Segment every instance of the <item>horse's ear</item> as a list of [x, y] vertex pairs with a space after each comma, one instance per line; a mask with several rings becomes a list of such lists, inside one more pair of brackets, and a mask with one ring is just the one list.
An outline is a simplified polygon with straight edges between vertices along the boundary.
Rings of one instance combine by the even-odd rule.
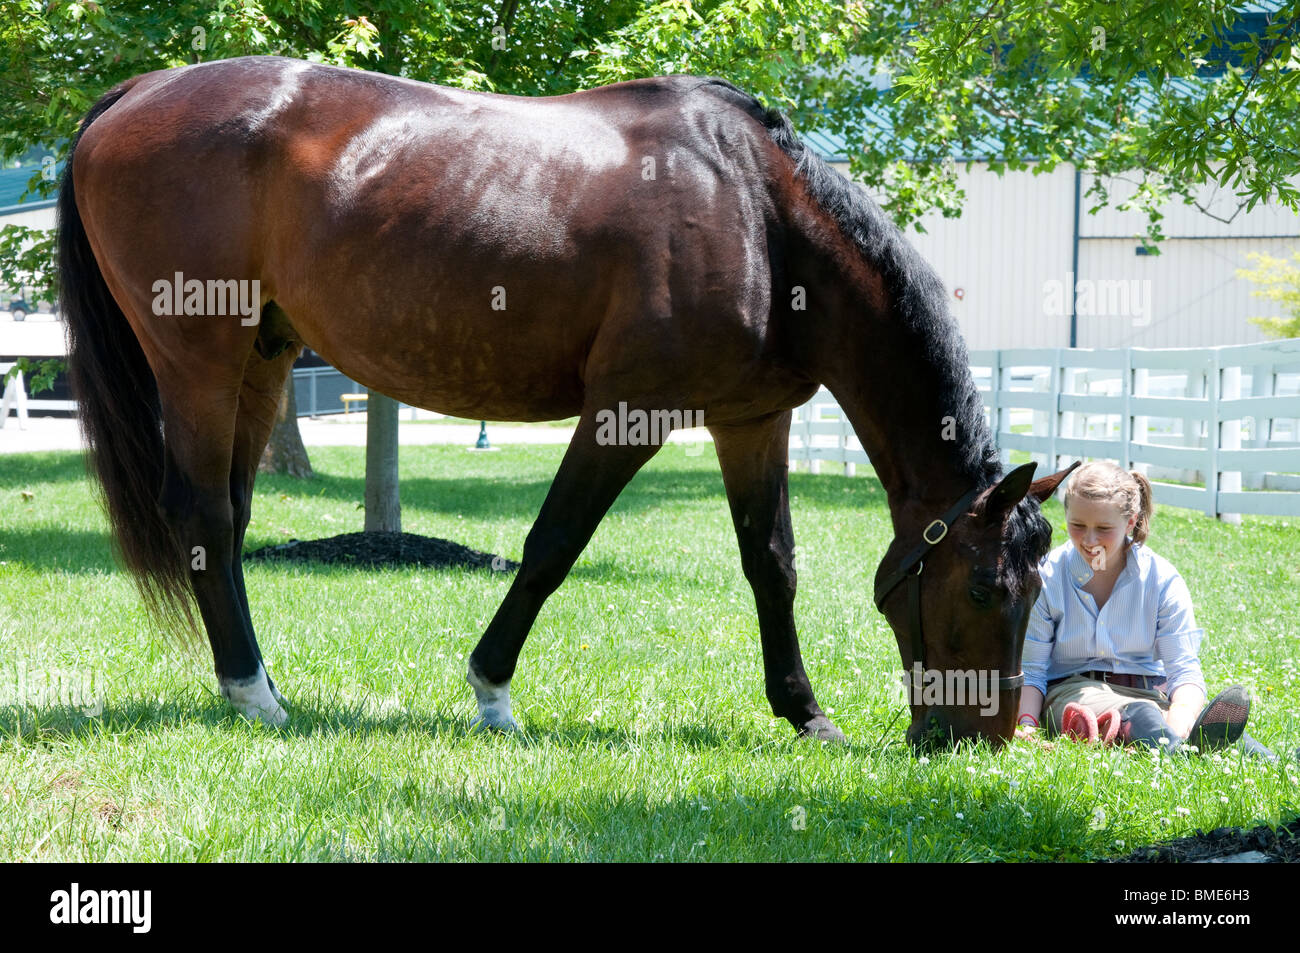
[[1047, 501], [1056, 491], [1062, 481], [1080, 465], [1082, 461], [1077, 461], [1067, 468], [1049, 476], [1037, 480], [1032, 483], [1029, 490], [1029, 495], [1035, 498], [1040, 504]]
[[986, 523], [1000, 525], [1008, 514], [1025, 496], [1029, 492], [1036, 467], [1036, 462], [1030, 462], [1014, 469], [986, 494], [979, 513]]

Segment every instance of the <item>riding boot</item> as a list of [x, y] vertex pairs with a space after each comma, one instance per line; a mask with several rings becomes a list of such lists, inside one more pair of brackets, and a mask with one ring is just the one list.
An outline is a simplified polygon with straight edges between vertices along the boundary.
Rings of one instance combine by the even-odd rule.
[[1166, 752], [1171, 754], [1178, 749], [1181, 739], [1170, 730], [1161, 711], [1153, 702], [1140, 702], [1128, 703], [1124, 709], [1119, 735], [1121, 739]]
[[1240, 749], [1247, 757], [1254, 757], [1271, 762], [1275, 762], [1279, 759], [1273, 751], [1249, 735], [1243, 733], [1238, 743]]

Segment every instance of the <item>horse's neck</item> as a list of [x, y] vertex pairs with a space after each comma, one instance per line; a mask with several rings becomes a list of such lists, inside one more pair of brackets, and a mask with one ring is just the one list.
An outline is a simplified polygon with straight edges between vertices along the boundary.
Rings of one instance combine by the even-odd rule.
[[953, 443], [964, 436], [956, 432], [960, 425], [934, 399], [934, 370], [894, 347], [882, 346], [878, 352], [864, 354], [859, 365], [861, 380], [830, 388], [860, 439], [886, 492], [896, 527], [903, 521], [929, 520], [939, 515], [975, 485], [971, 474], [962, 471]]
[[974, 389], [967, 365], [950, 361], [946, 336], [960, 333], [950, 319], [937, 320], [930, 330], [920, 335], [897, 315], [897, 303], [904, 288], [888, 286], [877, 269], [852, 247], [840, 246], [828, 258], [822, 257], [823, 287], [809, 290], [809, 296], [825, 304], [810, 332], [819, 339], [808, 348], [819, 364], [818, 377], [833, 393], [866, 450], [887, 494], [896, 529], [904, 522], [934, 518], [973, 487], [975, 478], [962, 456], [969, 453], [971, 440], [985, 447], [989, 437], [982, 417], [954, 412], [954, 405]]

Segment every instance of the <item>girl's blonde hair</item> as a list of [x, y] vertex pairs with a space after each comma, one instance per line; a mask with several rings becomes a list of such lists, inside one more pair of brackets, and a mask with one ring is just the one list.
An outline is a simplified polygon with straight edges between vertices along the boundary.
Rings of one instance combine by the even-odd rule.
[[1123, 513], [1126, 520], [1137, 514], [1137, 521], [1132, 532], [1134, 542], [1141, 543], [1148, 537], [1151, 517], [1154, 509], [1151, 484], [1145, 476], [1137, 471], [1127, 471], [1108, 461], [1090, 461], [1077, 468], [1071, 476], [1065, 493], [1064, 504], [1068, 510], [1071, 500], [1076, 497], [1113, 504]]

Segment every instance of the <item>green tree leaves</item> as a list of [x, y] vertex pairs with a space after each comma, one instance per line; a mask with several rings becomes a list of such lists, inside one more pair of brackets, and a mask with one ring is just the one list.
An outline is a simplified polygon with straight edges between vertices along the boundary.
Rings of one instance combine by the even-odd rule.
[[[831, 133], [845, 141], [852, 175], [876, 191], [895, 220], [906, 226], [931, 209], [957, 216], [963, 199], [949, 159], [987, 160], [994, 172], [1071, 163], [1104, 177], [1122, 175], [1143, 182], [1131, 202], [1147, 211], [1152, 241], [1161, 238], [1159, 206], [1173, 197], [1189, 200], [1202, 181], [1232, 189], [1247, 209], [1269, 200], [1300, 212], [1300, 194], [1290, 180], [1300, 174], [1300, 0], [1279, 1], [1273, 14], [1226, 0], [1148, 0], [1135, 5], [1095, 0], [963, 0], [919, 4], [912, 0], [613, 0], [601, 4], [578, 0], [370, 0], [198, 0], [47, 3], [43, 0], [17, 0], [0, 8], [0, 159], [10, 160], [37, 145], [59, 155], [80, 117], [108, 87], [139, 72], [225, 57], [272, 53], [390, 73], [447, 85], [527, 95], [551, 95], [646, 75], [685, 73], [721, 75], [789, 112], [798, 129]], [[52, 195], [53, 182], [36, 180], [35, 195]], [[1102, 201], [1108, 191], [1100, 181], [1089, 196]], [[16, 250], [8, 239], [0, 256]]]

